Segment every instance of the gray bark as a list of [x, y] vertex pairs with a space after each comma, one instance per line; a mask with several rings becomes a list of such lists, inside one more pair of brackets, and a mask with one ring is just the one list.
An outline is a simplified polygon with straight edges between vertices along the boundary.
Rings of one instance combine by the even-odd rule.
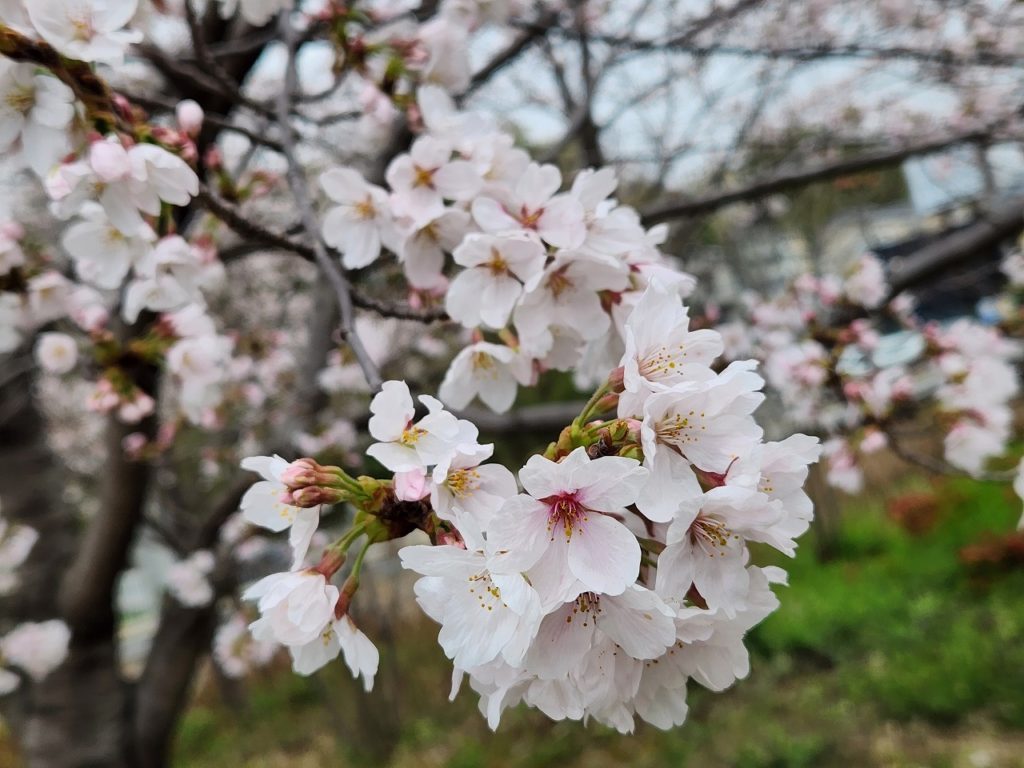
[[[59, 616], [58, 589], [66, 564], [76, 550], [79, 520], [74, 510], [61, 500], [61, 467], [46, 443], [45, 421], [33, 397], [33, 378], [30, 365], [20, 365], [20, 360], [29, 358], [26, 350], [22, 358], [8, 358], [2, 368], [15, 372], [0, 389], [0, 502], [5, 519], [31, 526], [41, 535], [27, 562], [19, 571], [20, 587], [2, 602], [2, 615], [13, 622], [48, 620]], [[3, 698], [4, 715], [10, 722], [28, 768], [118, 768], [124, 765], [124, 687], [119, 675], [113, 634], [85, 637], [74, 634], [67, 661], [40, 684], [24, 679], [19, 692]]]

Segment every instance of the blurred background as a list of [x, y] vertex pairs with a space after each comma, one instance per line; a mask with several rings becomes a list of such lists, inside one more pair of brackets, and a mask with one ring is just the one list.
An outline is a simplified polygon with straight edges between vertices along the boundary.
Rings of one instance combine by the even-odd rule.
[[[194, 652], [195, 675], [180, 682], [185, 709], [172, 738], [171, 764], [180, 768], [350, 766], [731, 766], [761, 768], [840, 765], [945, 768], [1011, 768], [1024, 765], [1024, 536], [1015, 530], [1023, 505], [1008, 483], [972, 479], [937, 461], [948, 426], [930, 410], [913, 410], [901, 422], [904, 444], [860, 457], [863, 479], [853, 494], [829, 486], [826, 465], [814, 468], [808, 485], [818, 516], [793, 561], [756, 549], [755, 563], [782, 565], [790, 574], [779, 609], [750, 634], [751, 676], [721, 695], [690, 686], [688, 723], [665, 733], [641, 724], [632, 737], [515, 707], [492, 735], [469, 688], [450, 703], [451, 668], [391, 551], [375, 547], [360, 589], [358, 622], [382, 651], [376, 688], [366, 695], [339, 660], [308, 679], [293, 675], [285, 653], [246, 659], [244, 676], [225, 665], [239, 639], [216, 628], [239, 607], [186, 609], [167, 597], [167, 570], [182, 554], [176, 543], [238, 508], [238, 458], [285, 446], [351, 468], [368, 398], [328, 319], [318, 315], [324, 288], [311, 266], [210, 225], [228, 286], [209, 303], [251, 366], [232, 383], [215, 430], [174, 417], [174, 446], [153, 459], [124, 571], [116, 585], [116, 671], [132, 684], [144, 678], [152, 647], [178, 643]], [[768, 301], [784, 294], [800, 276], [844, 275], [868, 251], [913, 294], [919, 321], [946, 325], [966, 317], [1018, 339], [1024, 326], [1020, 287], [1004, 270], [1024, 226], [1024, 3], [994, 0], [707, 2], [703, 0], [595, 0], [589, 3], [511, 3], [512, 16], [447, 44], [464, 55], [473, 80], [452, 88], [465, 107], [490, 114], [538, 159], [558, 164], [568, 182], [579, 168], [609, 165], [621, 177], [618, 198], [642, 211], [646, 225], [669, 224], [663, 249], [699, 280], [690, 315], [705, 324], [742, 317], [756, 295]], [[104, 419], [83, 406], [93, 381], [30, 374], [12, 358], [0, 375], [0, 429], [17, 417], [23, 426], [0, 446], [0, 490], [47, 511], [53, 545], [31, 592], [53, 603], [54, 571], [75, 545], [69, 538], [106, 510]], [[380, 171], [393, 153], [401, 117], [367, 118], [358, 82], [335, 82], [336, 41], [326, 33], [302, 46], [300, 78], [309, 100], [303, 132], [311, 173], [342, 162]], [[194, 98], [252, 134], [267, 130], [259, 113], [216, 103], [195, 84], [202, 67], [180, 2], [143, 2], [136, 24], [148, 37], [109, 81], [165, 123], [181, 98]], [[386, 378], [405, 378], [418, 391], [434, 392], [462, 336], [366, 313], [357, 322]], [[284, 55], [271, 30], [250, 26], [211, 3], [196, 3], [207, 44], [231, 67], [241, 93], [257, 102], [273, 97]], [[549, 371], [535, 389], [522, 389], [512, 417], [467, 412], [510, 467], [558, 436], [552, 405], [578, 403], [581, 393], [569, 375]], [[200, 141], [238, 171], [238, 209], [265, 226], [288, 231], [294, 212], [280, 200], [281, 158], [242, 132], [212, 132]], [[11, 167], [0, 187], [0, 218], [22, 221], [49, 262], [66, 268], [41, 192]], [[242, 583], [288, 564], [281, 541], [247, 542], [233, 581]], [[401, 268], [389, 262], [356, 274], [370, 296], [406, 295]], [[771, 439], [808, 427], [774, 394], [757, 415]], [[1024, 409], [1016, 398], [1009, 453], [992, 468], [1011, 471], [1024, 451]], [[0, 768], [19, 767], [13, 713], [0, 727]], [[438, 2], [402, 3], [425, 24], [438, 12]], [[302, 7], [312, 15], [341, 4], [309, 2]]]

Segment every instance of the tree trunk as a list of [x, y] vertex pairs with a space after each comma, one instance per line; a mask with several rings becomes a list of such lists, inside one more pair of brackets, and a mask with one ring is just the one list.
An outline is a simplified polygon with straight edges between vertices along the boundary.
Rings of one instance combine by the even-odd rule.
[[[11, 522], [30, 525], [40, 536], [27, 562], [18, 570], [19, 586], [13, 594], [2, 599], [0, 614], [16, 623], [51, 619], [60, 616], [57, 587], [77, 545], [79, 521], [74, 511], [59, 499], [62, 487], [59, 464], [45, 441], [46, 425], [33, 396], [34, 383], [28, 352], [22, 358], [9, 357], [2, 368], [15, 372], [0, 389], [0, 502], [3, 516]], [[46, 679], [34, 684], [25, 678], [19, 691], [1, 701], [28, 768], [119, 768], [124, 765], [125, 709], [124, 687], [118, 672], [115, 638], [110, 632], [86, 640], [74, 636], [67, 661]], [[11, 628], [5, 621], [0, 632]]]
[[15, 729], [28, 768], [126, 768], [130, 765], [126, 753], [126, 687], [120, 677], [116, 647], [112, 637], [80, 645], [76, 639], [64, 664], [38, 684], [29, 687], [23, 694], [25, 716]]

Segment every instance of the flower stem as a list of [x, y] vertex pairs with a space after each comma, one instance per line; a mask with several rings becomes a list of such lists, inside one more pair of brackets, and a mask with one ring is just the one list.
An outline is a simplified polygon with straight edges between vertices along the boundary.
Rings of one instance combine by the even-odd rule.
[[606, 382], [595, 391], [585, 405], [580, 413], [573, 422], [573, 429], [577, 430], [582, 427], [595, 409], [600, 401], [609, 392], [609, 384]]

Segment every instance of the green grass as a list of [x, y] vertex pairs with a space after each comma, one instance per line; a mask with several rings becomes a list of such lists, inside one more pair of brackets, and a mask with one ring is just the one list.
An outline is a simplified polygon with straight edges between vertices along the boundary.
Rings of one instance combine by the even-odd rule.
[[[394, 643], [382, 643], [381, 679], [373, 695], [362, 695], [339, 662], [309, 681], [281, 669], [265, 673], [250, 683], [245, 711], [229, 712], [208, 689], [184, 719], [174, 765], [191, 768], [354, 765], [538, 768], [542, 766], [735, 766], [739, 768], [803, 768], [807, 766], [1024, 766], [1024, 571], [974, 574], [959, 561], [958, 550], [989, 532], [1011, 531], [1021, 510], [1005, 488], [958, 480], [937, 488], [941, 501], [937, 525], [925, 535], [910, 535], [887, 519], [879, 502], [857, 500], [844, 507], [833, 560], [817, 562], [809, 541], [792, 562], [758, 551], [757, 560], [786, 565], [791, 586], [779, 589], [782, 607], [751, 634], [752, 675], [722, 695], [691, 688], [689, 722], [669, 733], [641, 726], [636, 736], [623, 737], [599, 726], [549, 722], [536, 712], [518, 709], [507, 712], [498, 733], [491, 735], [476, 709], [476, 695], [465, 688], [455, 703], [447, 703], [449, 668], [435, 642], [436, 628], [426, 622], [396, 626]], [[920, 480], [910, 480], [903, 490], [920, 486]]]

